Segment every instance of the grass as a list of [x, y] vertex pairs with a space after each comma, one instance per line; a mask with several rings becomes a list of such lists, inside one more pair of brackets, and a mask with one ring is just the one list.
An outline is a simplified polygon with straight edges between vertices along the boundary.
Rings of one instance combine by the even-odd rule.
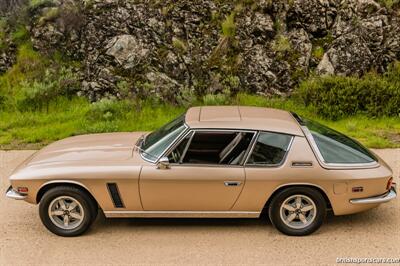
[[236, 32], [235, 17], [235, 13], [231, 13], [230, 15], [226, 17], [221, 26], [222, 28], [222, 32], [223, 36], [228, 37], [234, 37]]
[[173, 37], [172, 40], [172, 44], [175, 49], [176, 49], [182, 54], [186, 53], [188, 48], [187, 47], [187, 46], [184, 41], [180, 40], [179, 38]]
[[319, 46], [318, 46], [314, 48], [312, 52], [312, 55], [316, 58], [320, 60], [322, 59], [324, 54], [324, 50], [323, 47]]
[[[167, 121], [184, 112], [183, 108], [175, 107], [167, 105], [156, 105], [149, 103], [143, 103], [140, 108], [127, 101], [115, 102], [118, 107], [127, 111], [111, 117], [103, 110], [99, 111], [95, 104], [89, 103], [86, 99], [78, 97], [71, 99], [61, 97], [50, 104], [48, 113], [44, 111], [22, 112], [17, 111], [9, 112], [5, 110], [0, 112], [0, 149], [36, 149], [57, 140], [70, 136], [90, 133], [124, 131], [145, 131], [154, 130]], [[101, 113], [93, 116], [93, 111]]]
[[274, 45], [273, 46], [274, 51], [279, 52], [284, 52], [289, 51], [292, 49], [291, 44], [288, 38], [282, 35], [279, 35], [275, 41]]
[[[90, 133], [124, 131], [152, 131], [185, 111], [185, 108], [166, 104], [154, 103], [147, 101], [139, 104], [128, 100], [120, 101], [105, 101], [94, 104], [89, 103], [86, 99], [77, 97], [71, 99], [60, 97], [50, 103], [48, 114], [43, 111], [24, 112], [4, 110], [0, 112], [0, 149], [35, 149], [57, 140], [70, 136]], [[239, 94], [228, 102], [226, 98], [216, 97], [212, 104], [220, 104], [219, 100], [231, 105], [245, 105], [271, 107], [294, 111], [302, 115], [318, 121], [357, 139], [370, 148], [400, 148], [400, 117], [384, 118], [378, 118], [374, 119], [361, 115], [350, 117], [336, 121], [332, 121], [320, 118], [313, 110], [298, 103], [292, 99], [273, 98], [244, 94]], [[204, 102], [198, 102], [194, 105], [202, 105]]]

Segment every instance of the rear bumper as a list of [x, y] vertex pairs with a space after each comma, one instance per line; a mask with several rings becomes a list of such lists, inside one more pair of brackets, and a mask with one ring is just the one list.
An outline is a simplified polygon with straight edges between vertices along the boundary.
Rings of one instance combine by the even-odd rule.
[[397, 196], [396, 188], [396, 184], [393, 184], [390, 190], [384, 194], [372, 197], [363, 198], [355, 199], [350, 199], [350, 203], [355, 204], [377, 204], [384, 203], [396, 198]]
[[6, 193], [6, 197], [12, 199], [18, 200], [22, 200], [26, 199], [27, 195], [26, 195], [19, 193], [12, 188], [12, 186], [11, 186], [7, 189]]

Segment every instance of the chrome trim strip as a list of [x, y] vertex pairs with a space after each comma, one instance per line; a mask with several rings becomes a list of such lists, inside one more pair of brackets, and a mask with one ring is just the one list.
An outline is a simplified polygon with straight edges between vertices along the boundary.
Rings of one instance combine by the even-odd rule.
[[261, 215], [259, 211], [104, 211], [105, 216], [108, 218], [121, 218], [125, 217], [130, 218], [138, 217], [147, 218], [257, 218]]
[[384, 194], [372, 197], [363, 198], [355, 199], [350, 199], [350, 203], [355, 204], [368, 204], [385, 203], [396, 198], [397, 197], [397, 193], [395, 187], [396, 186], [392, 186], [390, 190]]
[[173, 167], [171, 166], [177, 167], [175, 166], [184, 167], [207, 167], [224, 168], [242, 168], [245, 166], [241, 165], [237, 165], [223, 164], [207, 164], [185, 163], [180, 164], [178, 163], [171, 163], [170, 166]]
[[22, 200], [26, 199], [27, 195], [22, 194], [16, 191], [11, 187], [13, 186], [11, 186], [7, 189], [6, 193], [6, 197], [11, 199], [18, 200]]
[[234, 129], [230, 128], [224, 129], [226, 128], [192, 128], [192, 130], [197, 131], [217, 132], [224, 132], [229, 131], [238, 132], [251, 133], [255, 133], [258, 131], [256, 130], [240, 129], [241, 128]]
[[[189, 147], [194, 136], [194, 131], [190, 130], [189, 133], [190, 134], [191, 134], [190, 138], [189, 139], [181, 156], [181, 158], [179, 158], [179, 164], [181, 164], [182, 163], [185, 156]], [[187, 135], [183, 138], [182, 138], [180, 142], [175, 147], [174, 145], [174, 149], [181, 144], [183, 140], [187, 137]], [[171, 153], [173, 149], [171, 149], [170, 153]]]
[[59, 180], [53, 180], [46, 182], [39, 187], [38, 191], [45, 186], [49, 184], [60, 183], [68, 183], [78, 185], [84, 188], [91, 193], [91, 191], [86, 186], [79, 182], [71, 180], [65, 180], [61, 179]]
[[243, 163], [243, 164], [245, 167], [250, 156], [253, 151], [255, 145], [258, 139], [260, 132], [261, 131], [257, 131], [256, 134], [254, 134], [252, 141], [250, 145], [250, 150], [249, 148], [245, 157], [245, 159]]
[[[185, 121], [184, 124], [185, 129], [177, 136], [175, 140], [174, 139], [168, 147], [167, 145], [167, 147], [155, 161], [153, 161], [144, 157], [142, 154], [143, 153], [139, 151], [139, 153], [142, 159], [148, 162], [155, 164], [159, 163], [158, 162], [170, 148], [175, 143], [180, 140], [181, 136], [186, 134], [188, 130], [189, 129], [190, 129], [188, 125], [187, 125]], [[153, 157], [155, 157], [154, 155]]]
[[330, 169], [357, 169], [374, 168], [379, 167], [379, 163], [376, 161], [369, 163], [351, 163], [347, 164], [339, 163], [326, 163], [311, 133], [307, 127], [305, 126], [301, 126], [301, 130], [302, 129], [304, 134], [314, 153], [315, 154], [318, 161], [323, 168]]
[[191, 130], [190, 129], [186, 124], [187, 123], [184, 123], [185, 129], [180, 133], [182, 134], [179, 134], [175, 140], [171, 142], [171, 144], [163, 151], [156, 161], [157, 164], [159, 160], [164, 157], [167, 151], [174, 145], [181, 140], [183, 136], [186, 136], [187, 132]]
[[193, 130], [189, 128], [189, 130], [185, 130], [183, 135], [181, 136], [183, 137], [179, 137], [175, 140], [174, 141], [172, 145], [171, 145], [165, 150], [160, 158], [164, 157], [169, 156], [169, 155], [188, 135], [193, 134], [191, 137], [190, 140], [191, 141], [193, 135], [194, 135]]

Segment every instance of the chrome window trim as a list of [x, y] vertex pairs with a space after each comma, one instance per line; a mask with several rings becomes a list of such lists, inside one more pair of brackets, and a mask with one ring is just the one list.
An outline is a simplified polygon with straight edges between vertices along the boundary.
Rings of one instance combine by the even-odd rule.
[[355, 169], [374, 168], [379, 167], [380, 164], [376, 161], [367, 163], [327, 163], [324, 159], [309, 129], [305, 126], [301, 126], [301, 128], [314, 154], [315, 154], [318, 161], [323, 168], [330, 169]]
[[[179, 164], [182, 164], [183, 159], [185, 156], [192, 140], [194, 136], [195, 132], [196, 131], [190, 130], [188, 134], [192, 134], [191, 135], [189, 139], [181, 156], [181, 158], [179, 158]], [[187, 134], [184, 138], [182, 138], [180, 142], [179, 143], [179, 144], [175, 145], [174, 148], [175, 148], [186, 138]], [[173, 149], [172, 148], [170, 152], [172, 152]]]
[[[180, 144], [182, 140], [186, 138], [188, 135], [192, 134], [192, 135], [190, 139], [191, 141], [193, 134], [194, 136], [193, 130], [188, 127], [189, 129], [181, 136], [183, 137], [178, 136], [176, 140], [174, 141], [173, 145], [169, 145], [171, 146], [167, 148], [162, 155], [158, 160], [163, 157], [168, 156], [172, 151], [173, 150]], [[175, 165], [177, 163], [171, 163], [171, 165]]]
[[184, 124], [185, 129], [177, 136], [175, 140], [174, 139], [168, 147], [167, 145], [167, 147], [156, 160], [153, 161], [144, 157], [142, 154], [142, 153], [139, 149], [139, 153], [141, 157], [141, 158], [148, 162], [155, 164], [157, 164], [159, 160], [163, 157], [166, 151], [178, 140], [179, 140], [182, 135], [186, 134], [187, 130], [188, 132], [189, 127], [186, 123], [185, 121]]
[[247, 162], [248, 158], [251, 153], [258, 138], [259, 132], [258, 130], [257, 132], [255, 132], [247, 150], [246, 151], [244, 158], [242, 159], [240, 165], [241, 165], [245, 166], [246, 162]]
[[[264, 131], [259, 131], [255, 140], [253, 144], [253, 146], [247, 157], [245, 162], [244, 165], [247, 168], [277, 168], [281, 166], [286, 163], [287, 158], [293, 144], [295, 136], [289, 134], [276, 132]], [[290, 136], [291, 138], [286, 152], [285, 155], [282, 160], [279, 164], [247, 164], [251, 154], [257, 142], [259, 134], [266, 132], [265, 133], [281, 134]]]
[[[196, 132], [206, 131], [207, 132], [224, 132], [231, 131], [236, 132], [253, 133], [253, 137], [251, 141], [255, 140], [254, 139], [254, 137], [258, 134], [258, 130], [238, 129], [230, 129], [210, 128], [191, 128], [185, 136], [180, 139], [174, 146], [169, 149], [171, 150], [166, 151], [164, 156], [165, 156], [171, 152], [180, 142], [182, 140], [189, 134], [193, 131], [193, 135], [188, 143], [189, 145], [191, 141]], [[173, 163], [169, 164], [172, 166], [189, 166], [194, 167], [192, 166], [201, 167], [226, 167], [239, 168], [243, 168], [244, 164], [244, 163], [240, 162], [242, 163], [238, 165], [222, 164], [203, 164]], [[247, 152], [249, 151], [249, 147], [251, 147], [252, 143], [253, 142], [250, 142], [249, 146], [246, 151]]]
[[253, 142], [252, 143], [251, 147], [247, 155], [246, 154], [246, 158], [243, 164], [245, 167], [247, 164], [247, 162], [250, 156], [253, 151], [255, 145], [259, 136], [260, 132], [261, 131], [258, 131]]

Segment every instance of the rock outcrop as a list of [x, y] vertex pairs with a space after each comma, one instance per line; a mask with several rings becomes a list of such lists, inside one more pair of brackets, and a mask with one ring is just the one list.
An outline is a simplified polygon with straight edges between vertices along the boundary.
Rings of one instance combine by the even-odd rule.
[[[227, 91], [247, 91], [269, 95], [290, 93], [297, 84], [311, 73], [345, 75], [361, 75], [372, 69], [383, 73], [391, 62], [400, 59], [400, 12], [397, 7], [386, 7], [373, 0], [313, 0], [245, 1], [236, 4], [232, 1], [214, 1], [210, 0], [180, 1], [64, 0], [59, 0], [34, 7], [29, 27], [34, 48], [44, 53], [61, 52], [82, 63], [82, 93], [94, 100], [110, 95], [122, 95], [121, 84], [132, 93], [144, 97], [151, 94], [170, 101], [184, 98], [188, 92], [200, 94]], [[13, 59], [0, 52], [0, 71], [10, 66]]]

